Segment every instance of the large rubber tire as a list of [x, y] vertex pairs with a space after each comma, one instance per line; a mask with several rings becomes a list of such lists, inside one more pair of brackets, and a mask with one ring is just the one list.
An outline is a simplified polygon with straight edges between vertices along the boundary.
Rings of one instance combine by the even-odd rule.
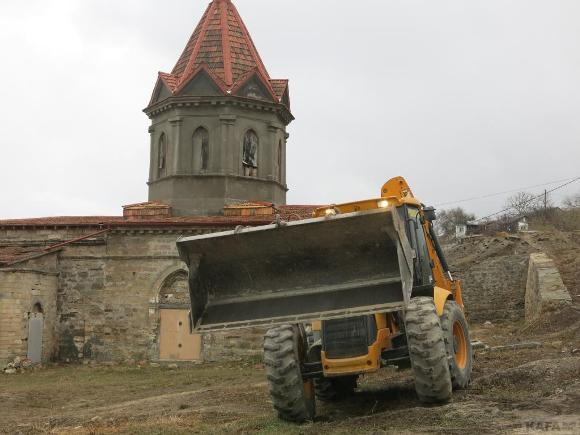
[[313, 420], [315, 413], [315, 398], [313, 380], [303, 380], [300, 369], [300, 337], [297, 326], [285, 325], [268, 330], [264, 339], [264, 362], [269, 383], [271, 398], [280, 418], [289, 421], [299, 423]]
[[473, 360], [472, 348], [469, 333], [469, 328], [466, 320], [463, 311], [455, 301], [449, 300], [445, 303], [443, 314], [441, 318], [441, 324], [444, 335], [444, 337], [453, 389], [461, 389], [466, 388], [470, 384]]
[[342, 400], [354, 394], [354, 389], [356, 388], [358, 376], [354, 375], [355, 376], [346, 376], [335, 378], [319, 378], [314, 380], [314, 383], [316, 396], [319, 400], [329, 402]]
[[420, 401], [426, 403], [442, 403], [450, 400], [452, 393], [452, 385], [443, 333], [440, 320], [437, 314], [433, 299], [428, 297], [417, 297], [411, 299], [405, 313], [405, 322], [409, 353], [415, 381], [415, 390]]

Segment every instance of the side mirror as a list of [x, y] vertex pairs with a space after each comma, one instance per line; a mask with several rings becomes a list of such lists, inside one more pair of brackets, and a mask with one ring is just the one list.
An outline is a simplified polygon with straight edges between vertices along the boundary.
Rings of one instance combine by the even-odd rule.
[[436, 216], [435, 209], [434, 207], [425, 207], [423, 210], [425, 218], [430, 222], [434, 221], [436, 220]]

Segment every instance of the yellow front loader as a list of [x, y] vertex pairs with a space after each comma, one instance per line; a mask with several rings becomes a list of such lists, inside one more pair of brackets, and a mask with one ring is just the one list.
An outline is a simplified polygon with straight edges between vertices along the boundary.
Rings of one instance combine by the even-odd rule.
[[343, 398], [353, 393], [359, 376], [387, 366], [410, 367], [414, 376], [416, 393], [421, 401], [431, 403], [449, 401], [453, 389], [466, 387], [471, 379], [472, 352], [462, 299], [460, 281], [452, 278], [433, 228], [434, 209], [422, 206], [402, 177], [395, 177], [383, 186], [380, 198], [324, 207], [316, 210], [312, 219], [290, 222], [277, 221], [271, 225], [185, 238], [178, 240], [179, 255], [189, 266], [192, 329], [200, 331], [215, 331], [258, 326], [270, 327], [264, 338], [264, 359], [273, 403], [280, 417], [286, 420], [300, 422], [313, 419], [315, 414], [315, 399], [330, 401]]

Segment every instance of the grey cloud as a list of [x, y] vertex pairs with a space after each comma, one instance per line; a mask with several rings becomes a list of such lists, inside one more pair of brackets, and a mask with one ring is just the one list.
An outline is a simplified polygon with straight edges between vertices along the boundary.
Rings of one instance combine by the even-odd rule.
[[[440, 203], [580, 175], [580, 26], [580, 3], [572, 0], [473, 0], [336, 2], [328, 0], [294, 2], [237, 0], [237, 5], [273, 78], [289, 78], [295, 121], [290, 127], [288, 171], [291, 203], [335, 202], [377, 196], [382, 183], [392, 175], [406, 175], [416, 192], [427, 202]], [[189, 0], [145, 1], [50, 0], [0, 4], [0, 41], [3, 51], [0, 86], [3, 163], [0, 179], [3, 201], [0, 217], [76, 214], [120, 214], [122, 204], [146, 200], [148, 150], [147, 117], [140, 112], [149, 99], [158, 70], [170, 71], [208, 3]], [[462, 205], [480, 215], [500, 209], [505, 198], [497, 197]], [[569, 187], [564, 193], [580, 190], [580, 185]]]

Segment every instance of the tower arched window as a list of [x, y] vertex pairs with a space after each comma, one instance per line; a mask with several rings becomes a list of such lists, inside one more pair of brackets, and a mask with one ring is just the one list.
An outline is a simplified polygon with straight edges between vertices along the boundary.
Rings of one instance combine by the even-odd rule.
[[280, 138], [278, 145], [277, 161], [278, 167], [277, 166], [278, 172], [278, 180], [281, 184], [282, 183], [283, 173], [282, 167], [283, 163], [283, 154], [282, 156], [283, 150], [283, 146], [282, 141]]
[[167, 142], [165, 133], [162, 133], [159, 139], [158, 148], [158, 177], [163, 177], [166, 175], [167, 155]]
[[202, 127], [198, 127], [194, 133], [193, 138], [193, 148], [194, 168], [197, 170], [206, 171], [209, 166], [210, 151], [209, 148], [209, 135], [208, 130]]
[[244, 175], [247, 176], [257, 177], [258, 173], [258, 166], [257, 162], [259, 141], [258, 137], [254, 130], [249, 130], [244, 134], [243, 145], [242, 162], [244, 170]]

